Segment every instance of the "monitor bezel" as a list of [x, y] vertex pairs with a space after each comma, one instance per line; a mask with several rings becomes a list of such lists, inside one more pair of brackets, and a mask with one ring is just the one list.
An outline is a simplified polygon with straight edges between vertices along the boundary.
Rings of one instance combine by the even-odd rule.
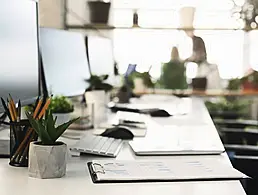
[[42, 70], [40, 66], [40, 55], [39, 38], [39, 5], [38, 0], [29, 0], [35, 3], [36, 15], [36, 22], [37, 38], [37, 47], [38, 63], [38, 95], [30, 98], [29, 99], [21, 100], [21, 105], [24, 106], [32, 104], [36, 101], [37, 98], [41, 96], [41, 74]]
[[[38, 64], [37, 62], [38, 68], [38, 77], [37, 75], [38, 81], [37, 80], [38, 86], [38, 95], [36, 96], [30, 97], [32, 98], [23, 99], [19, 100], [21, 101], [21, 106], [24, 106], [33, 104], [36, 100], [41, 94], [41, 90], [40, 88], [41, 84], [40, 77], [41, 71], [42, 71], [39, 65], [40, 61], [39, 54], [39, 5], [38, 0], [29, 0], [27, 1], [31, 1], [35, 3], [35, 8], [36, 20], [37, 42], [37, 46]], [[0, 113], [4, 113], [5, 111], [1, 103], [0, 105]], [[16, 101], [18, 100], [14, 100]], [[18, 102], [14, 102], [16, 103]]]

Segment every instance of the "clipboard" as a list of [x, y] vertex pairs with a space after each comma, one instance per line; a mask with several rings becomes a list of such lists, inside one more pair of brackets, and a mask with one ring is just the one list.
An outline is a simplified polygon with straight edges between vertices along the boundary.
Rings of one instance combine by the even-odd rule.
[[[87, 163], [90, 175], [93, 182], [97, 184], [100, 183], [138, 183], [143, 182], [141, 183], [150, 182], [180, 182], [203, 181], [216, 181], [233, 180], [237, 180], [248, 179], [249, 177], [238, 171], [232, 167], [228, 166], [227, 165], [228, 169], [226, 175], [221, 174], [214, 174], [206, 175], [202, 173], [199, 174], [193, 173], [178, 175], [171, 173], [167, 172], [170, 169], [166, 167], [167, 162], [163, 161], [119, 161], [113, 160], [115, 161], [95, 161]], [[107, 164], [112, 167], [115, 164], [119, 164], [128, 168], [125, 172], [128, 173], [120, 175], [111, 174], [107, 168]], [[159, 174], [154, 171], [153, 173], [149, 174], [144, 173], [139, 166], [143, 165], [147, 163], [149, 167], [145, 170], [151, 169], [153, 165], [160, 167], [160, 170], [166, 171], [165, 174], [161, 173]], [[121, 170], [117, 170], [113, 167], [113, 171], [117, 171], [121, 173]], [[131, 174], [127, 172], [133, 167], [134, 170], [131, 170]], [[181, 168], [175, 167], [176, 170]]]

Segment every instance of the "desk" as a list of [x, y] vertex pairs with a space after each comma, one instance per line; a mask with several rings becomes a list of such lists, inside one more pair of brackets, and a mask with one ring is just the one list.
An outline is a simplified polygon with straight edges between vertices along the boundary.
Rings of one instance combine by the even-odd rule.
[[147, 89], [144, 91], [134, 91], [134, 93], [138, 95], [151, 94], [173, 95], [190, 96], [194, 96], [209, 97], [228, 96], [256, 96], [258, 95], [258, 91], [256, 90], [243, 91], [243, 90], [236, 91], [222, 90], [211, 90], [201, 91], [188, 89], [184, 90], [179, 90], [161, 89]]
[[[53, 195], [79, 195], [83, 194], [94, 195], [125, 195], [129, 194], [140, 195], [155, 195], [159, 194], [166, 195], [217, 195], [226, 195], [230, 194], [235, 195], [244, 195], [245, 193], [239, 181], [217, 181], [195, 182], [151, 183], [101, 184], [93, 184], [86, 166], [86, 162], [95, 159], [101, 159], [101, 157], [88, 156], [74, 157], [69, 156], [67, 168], [67, 174], [65, 177], [58, 179], [43, 180], [28, 177], [27, 170], [26, 168], [19, 168], [8, 166], [9, 159], [0, 159], [0, 195], [47, 195], [45, 194]], [[155, 159], [188, 158], [192, 160], [197, 160], [201, 158], [209, 158], [220, 159], [230, 165], [230, 162], [226, 154], [221, 155], [201, 156], [173, 156], [139, 157], [134, 155], [129, 146], [125, 143], [117, 158], [119, 160], [149, 159]], [[200, 122], [200, 126], [205, 125], [210, 125], [209, 131], [214, 131], [216, 130], [203, 103], [199, 99], [193, 98], [192, 112], [188, 115], [182, 116], [186, 119], [198, 119]], [[67, 144], [72, 144], [74, 141], [70, 139], [62, 138]], [[178, 118], [176, 119], [171, 118], [171, 120], [178, 120]]]

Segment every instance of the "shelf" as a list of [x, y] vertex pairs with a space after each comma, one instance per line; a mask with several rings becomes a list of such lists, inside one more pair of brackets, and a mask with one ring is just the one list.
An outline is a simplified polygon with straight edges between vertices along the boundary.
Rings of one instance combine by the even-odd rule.
[[117, 27], [109, 25], [103, 24], [86, 24], [84, 25], [66, 25], [66, 28], [69, 29], [94, 29], [105, 30], [122, 29], [138, 29], [155, 30], [219, 30], [223, 31], [223, 30], [227, 31], [236, 30], [244, 30], [246, 29], [236, 28], [186, 28], [168, 27], [143, 27], [139, 26], [135, 27], [122, 27], [117, 26]]
[[185, 28], [169, 27], [115, 27], [115, 29], [139, 29], [154, 30], [223, 30], [227, 31], [238, 30], [243, 30], [245, 29], [235, 28]]
[[89, 29], [93, 30], [97, 29], [102, 30], [111, 30], [116, 28], [113, 26], [108, 25], [104, 24], [86, 24], [84, 25], [66, 25], [66, 29]]

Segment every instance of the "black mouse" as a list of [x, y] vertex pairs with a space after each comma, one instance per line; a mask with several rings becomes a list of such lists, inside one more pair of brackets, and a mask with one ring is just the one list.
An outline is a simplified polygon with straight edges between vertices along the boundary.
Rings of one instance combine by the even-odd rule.
[[128, 129], [124, 127], [112, 127], [114, 128], [109, 128], [104, 131], [101, 135], [102, 136], [109, 137], [117, 139], [129, 139], [129, 140], [133, 139], [134, 136], [132, 132]]
[[157, 109], [159, 110], [153, 110], [149, 112], [150, 116], [155, 117], [170, 117], [171, 115], [166, 111], [162, 109]]

